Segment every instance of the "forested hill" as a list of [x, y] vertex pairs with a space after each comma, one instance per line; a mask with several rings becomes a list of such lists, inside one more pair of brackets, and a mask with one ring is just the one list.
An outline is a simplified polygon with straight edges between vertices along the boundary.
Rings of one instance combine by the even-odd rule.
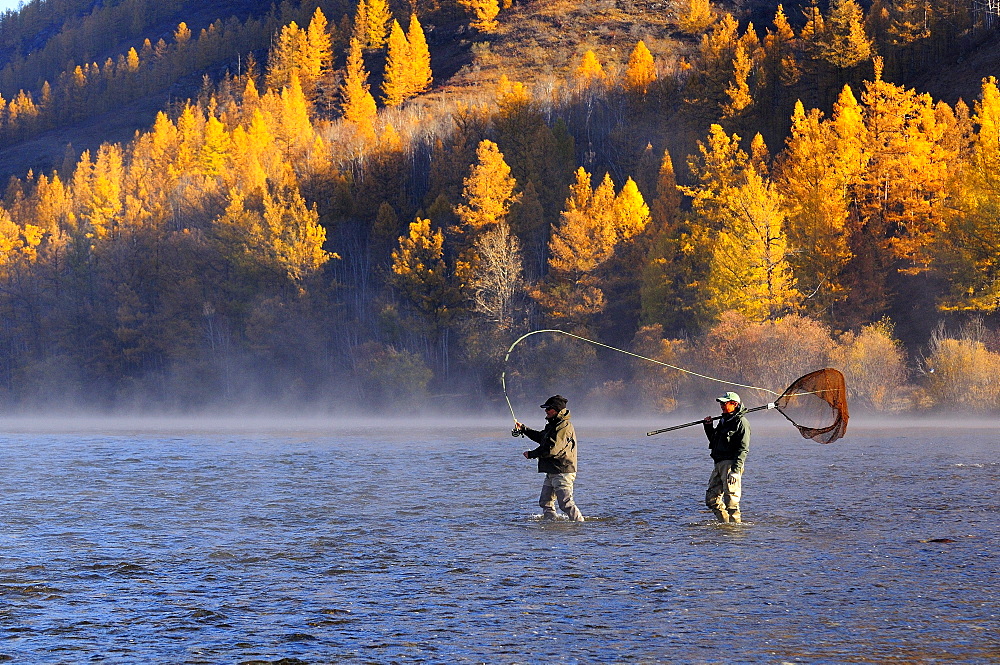
[[[408, 407], [499, 400], [496, 381], [509, 342], [534, 327], [557, 327], [742, 384], [782, 388], [797, 374], [829, 363], [844, 369], [855, 404], [875, 409], [999, 408], [1000, 344], [993, 317], [1000, 298], [1000, 240], [994, 227], [1000, 203], [1000, 91], [999, 19], [983, 3], [840, 0], [827, 5], [714, 5], [705, 0], [554, 0], [515, 4], [493, 0], [447, 0], [249, 3], [35, 1], [0, 18], [0, 162], [10, 179], [0, 207], [0, 398], [12, 405], [191, 408], [280, 402], [332, 409], [379, 400]], [[513, 392], [572, 392], [592, 408], [669, 410], [697, 403], [716, 388], [558, 340], [534, 339], [508, 371]]]

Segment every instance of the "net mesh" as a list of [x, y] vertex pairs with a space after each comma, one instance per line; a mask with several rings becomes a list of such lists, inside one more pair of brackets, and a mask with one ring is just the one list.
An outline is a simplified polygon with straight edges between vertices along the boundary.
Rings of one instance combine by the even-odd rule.
[[825, 368], [800, 377], [775, 400], [776, 409], [787, 419], [798, 428], [803, 437], [812, 439], [820, 443], [831, 443], [845, 435], [849, 418], [845, 382], [843, 375], [837, 369]]

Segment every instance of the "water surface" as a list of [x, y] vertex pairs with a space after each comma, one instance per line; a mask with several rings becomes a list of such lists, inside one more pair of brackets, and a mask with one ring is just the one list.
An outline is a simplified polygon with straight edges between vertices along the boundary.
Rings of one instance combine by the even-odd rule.
[[528, 441], [510, 438], [501, 419], [494, 428], [451, 426], [347, 426], [336, 422], [282, 425], [5, 427], [0, 440], [0, 660], [30, 663], [120, 662], [233, 663], [266, 662], [553, 663], [809, 663], [1000, 662], [999, 446], [992, 428], [929, 427], [901, 429], [852, 427], [847, 439], [825, 446], [801, 439], [791, 426], [757, 427], [744, 484], [743, 525], [717, 525], [702, 502], [711, 464], [700, 427], [646, 438], [655, 422], [609, 426], [578, 422], [581, 466], [575, 494], [588, 522], [541, 523], [536, 502], [542, 478], [520, 454]]

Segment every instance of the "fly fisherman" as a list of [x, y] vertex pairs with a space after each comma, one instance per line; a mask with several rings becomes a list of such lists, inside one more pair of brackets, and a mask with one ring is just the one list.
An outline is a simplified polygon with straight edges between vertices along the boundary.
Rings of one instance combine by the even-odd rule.
[[741, 480], [745, 459], [749, 450], [751, 434], [749, 423], [744, 416], [748, 409], [742, 405], [740, 396], [734, 392], [727, 392], [715, 399], [720, 403], [723, 416], [717, 425], [713, 425], [713, 419], [710, 415], [704, 418], [704, 427], [709, 440], [709, 447], [714, 466], [706, 493], [706, 503], [721, 523], [741, 523], [739, 503], [741, 495]]
[[525, 436], [540, 445], [536, 449], [522, 452], [526, 459], [538, 459], [538, 472], [546, 474], [538, 504], [543, 510], [543, 520], [554, 520], [557, 516], [554, 503], [557, 498], [559, 507], [573, 521], [581, 522], [585, 520], [573, 498], [573, 487], [576, 475], [577, 445], [574, 428], [570, 420], [570, 413], [567, 407], [567, 399], [559, 395], [554, 395], [541, 405], [546, 415], [546, 427], [540, 431], [534, 430], [517, 421], [511, 434]]

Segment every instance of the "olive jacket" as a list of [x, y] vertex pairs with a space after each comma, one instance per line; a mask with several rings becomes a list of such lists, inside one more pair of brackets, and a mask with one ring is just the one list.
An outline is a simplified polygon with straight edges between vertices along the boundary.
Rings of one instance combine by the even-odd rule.
[[717, 424], [713, 422], [705, 422], [704, 426], [709, 442], [709, 447], [712, 459], [716, 462], [727, 460], [733, 460], [731, 470], [735, 473], [742, 473], [746, 456], [749, 450], [751, 437], [751, 430], [747, 420], [744, 416], [747, 412], [747, 408], [741, 403], [737, 410], [730, 414], [724, 416]]
[[538, 459], [538, 473], [575, 473], [577, 469], [577, 442], [574, 428], [570, 420], [570, 413], [568, 409], [563, 409], [548, 419], [545, 428], [540, 431], [524, 427], [523, 434], [533, 441], [539, 444], [538, 448], [528, 452], [528, 458]]

